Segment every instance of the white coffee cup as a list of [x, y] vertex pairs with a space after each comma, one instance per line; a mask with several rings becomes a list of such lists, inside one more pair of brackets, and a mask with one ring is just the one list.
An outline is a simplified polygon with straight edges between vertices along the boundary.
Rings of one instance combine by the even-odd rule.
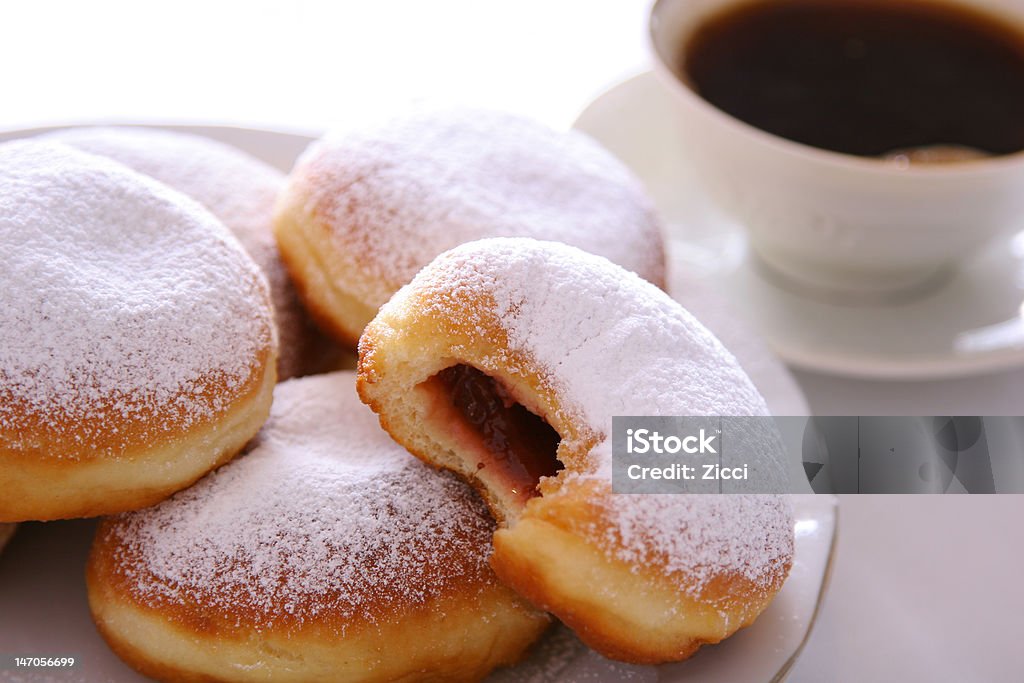
[[[739, 121], [698, 96], [681, 72], [687, 42], [710, 15], [750, 0], [656, 0], [651, 12], [650, 35], [658, 73], [675, 98], [686, 155], [714, 201], [747, 228], [752, 248], [784, 280], [808, 292], [857, 299], [892, 298], [927, 289], [955, 267], [956, 263], [999, 235], [1024, 226], [1024, 153], [943, 164], [919, 165], [845, 155], [789, 141]], [[1024, 27], [1024, 0], [948, 0], [994, 12]]]

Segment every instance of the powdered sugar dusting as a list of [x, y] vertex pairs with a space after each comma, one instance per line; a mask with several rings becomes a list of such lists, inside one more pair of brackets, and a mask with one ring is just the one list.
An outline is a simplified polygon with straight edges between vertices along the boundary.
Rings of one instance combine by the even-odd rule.
[[[118, 164], [54, 143], [21, 140], [0, 146], [0, 242], [4, 249], [4, 266], [0, 273], [0, 429], [21, 434], [30, 420], [59, 433], [68, 421], [145, 418], [132, 438], [150, 438], [162, 432], [179, 430], [222, 411], [237, 397], [234, 390], [247, 385], [256, 369], [256, 357], [274, 344], [266, 281], [220, 222], [191, 200]], [[48, 452], [49, 457], [75, 457], [74, 453]], [[91, 435], [109, 443], [110, 432]], [[90, 435], [79, 436], [85, 449], [89, 447]]]
[[434, 471], [405, 452], [382, 431], [372, 412], [357, 400], [353, 373], [345, 372], [288, 381], [277, 386], [271, 417], [245, 455], [153, 509], [120, 516], [109, 532], [118, 537], [121, 570], [145, 601], [186, 605], [197, 599], [215, 614], [245, 614], [246, 622], [259, 628], [322, 619], [374, 618], [379, 613], [423, 604], [454, 583], [466, 590], [494, 582], [487, 563], [493, 524], [484, 506], [466, 486], [448, 474]]
[[362, 289], [356, 294], [378, 307], [438, 254], [461, 243], [492, 236], [524, 236], [560, 240], [604, 256], [658, 283], [664, 280], [664, 262], [659, 224], [639, 183], [623, 165], [591, 139], [578, 132], [561, 133], [520, 117], [484, 110], [419, 111], [370, 128], [334, 134], [315, 144], [300, 158], [293, 176], [308, 181], [311, 206], [332, 224], [340, 258], [349, 260], [362, 277], [351, 285]]
[[284, 175], [276, 169], [226, 144], [202, 136], [148, 128], [110, 127], [84, 127], [54, 131], [41, 138], [61, 142], [80, 150], [112, 159], [161, 182], [199, 202], [224, 223], [236, 236], [250, 254], [260, 251], [271, 234], [270, 227], [274, 203], [284, 181]]
[[[731, 354], [685, 309], [658, 288], [606, 260], [563, 244], [526, 239], [487, 239], [460, 246], [436, 260], [412, 285], [427, 288], [438, 295], [432, 298], [440, 303], [460, 298], [460, 291], [485, 292], [495, 300], [498, 318], [508, 334], [510, 349], [526, 354], [547, 372], [545, 379], [560, 389], [560, 394], [576, 404], [568, 407], [607, 437], [611, 432], [611, 417], [617, 415], [768, 415], [767, 405]], [[602, 466], [610, 463], [610, 449], [601, 449]]]
[[[736, 361], [706, 329], [666, 293], [604, 259], [563, 244], [525, 239], [488, 239], [460, 246], [439, 257], [413, 281], [407, 292], [425, 288], [434, 304], [424, 313], [444, 316], [463, 315], [464, 307], [451, 307], [451, 303], [486, 294], [495, 301], [497, 316], [507, 333], [509, 349], [530, 358], [542, 369], [542, 379], [559, 392], [565, 408], [605, 437], [591, 453], [589, 464], [560, 476], [564, 483], [594, 478], [611, 488], [611, 418], [617, 415], [768, 415], [766, 404]], [[699, 594], [709, 579], [728, 569], [761, 586], [769, 586], [793, 551], [791, 511], [785, 500], [774, 496], [712, 495], [615, 495], [602, 497], [607, 527], [587, 526], [577, 529], [621, 560], [637, 566], [654, 563], [665, 572], [689, 574], [689, 589]], [[742, 434], [750, 466], [760, 483], [776, 482], [781, 491], [785, 469], [782, 445], [774, 431]], [[512, 361], [506, 356], [494, 360], [506, 366]]]
[[687, 576], [686, 591], [699, 598], [713, 578], [725, 574], [740, 575], [762, 590], [774, 585], [783, 568], [792, 556], [794, 546], [791, 505], [786, 497], [770, 495], [634, 495], [611, 495], [604, 499], [605, 513], [616, 522], [605, 531], [606, 538], [594, 537], [609, 547], [614, 547], [617, 558], [637, 567], [655, 565], [663, 568], [665, 575]]
[[281, 340], [279, 375], [283, 380], [300, 372], [305, 349], [303, 335], [312, 333], [280, 257], [271, 227], [275, 202], [284, 182], [284, 173], [233, 147], [202, 136], [147, 128], [88, 127], [59, 130], [44, 136], [90, 153], [110, 158], [159, 181], [198, 201], [230, 229], [267, 278], [270, 286]]

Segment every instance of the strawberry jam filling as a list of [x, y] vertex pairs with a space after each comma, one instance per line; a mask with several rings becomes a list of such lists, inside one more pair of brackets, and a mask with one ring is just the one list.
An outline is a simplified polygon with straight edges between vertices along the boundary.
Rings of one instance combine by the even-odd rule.
[[463, 423], [463, 427], [475, 438], [478, 447], [473, 449], [477, 459], [476, 470], [490, 470], [488, 478], [498, 477], [515, 495], [527, 498], [537, 494], [536, 488], [541, 478], [555, 475], [562, 467], [556, 456], [560, 436], [548, 423], [515, 401], [499, 382], [471, 366], [457, 365], [439, 372], [435, 379], [443, 389], [442, 394], [450, 403], [451, 415]]

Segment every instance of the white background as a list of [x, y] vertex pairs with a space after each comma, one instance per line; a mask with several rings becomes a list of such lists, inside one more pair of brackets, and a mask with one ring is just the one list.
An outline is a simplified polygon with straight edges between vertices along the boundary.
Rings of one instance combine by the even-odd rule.
[[[411, 99], [426, 98], [492, 106], [534, 116], [562, 128], [605, 86], [646, 66], [646, 0], [477, 2], [446, 0], [411, 2], [187, 2], [42, 2], [6, 4], [0, 28], [0, 129], [83, 121], [215, 122], [316, 132], [335, 122], [383, 114]], [[814, 635], [792, 675], [792, 681], [1024, 681], [1024, 586], [1023, 501], [1022, 498], [846, 497], [841, 512], [839, 553], [832, 588]], [[1018, 372], [947, 383], [890, 385], [799, 375], [816, 411], [870, 414], [1024, 413], [1024, 375]]]
[[539, 117], [554, 124], [568, 125], [585, 102], [620, 74], [645, 65], [645, 1], [600, 2], [560, 0], [394, 2], [225, 2], [186, 0], [169, 3], [110, 1], [96, 2], [40, 2], [8, 4], [0, 28], [0, 58], [4, 73], [0, 121], [4, 126], [98, 119], [228, 122], [313, 129], [363, 113], [383, 112], [411, 99], [426, 97], [499, 107]]

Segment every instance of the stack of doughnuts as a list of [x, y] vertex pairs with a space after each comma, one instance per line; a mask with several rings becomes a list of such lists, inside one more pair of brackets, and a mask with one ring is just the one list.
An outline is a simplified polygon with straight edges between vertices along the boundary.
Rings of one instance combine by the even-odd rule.
[[[0, 145], [0, 408], [0, 547], [9, 522], [103, 515], [85, 573], [90, 607], [101, 634], [125, 663], [159, 680], [298, 681], [477, 680], [518, 661], [556, 618], [602, 655], [634, 664], [678, 661], [752, 623], [779, 591], [793, 562], [793, 518], [785, 497], [773, 495], [629, 495], [612, 493], [610, 437], [613, 415], [764, 415], [767, 406], [735, 360], [705, 328], [666, 294], [662, 228], [639, 182], [591, 139], [497, 112], [451, 109], [414, 112], [377, 125], [330, 135], [310, 146], [288, 177], [227, 146], [190, 135], [141, 129], [81, 129]], [[763, 481], [783, 465], [773, 447], [753, 448], [751, 466]], [[358, 351], [358, 372], [326, 372], [345, 348]]]

